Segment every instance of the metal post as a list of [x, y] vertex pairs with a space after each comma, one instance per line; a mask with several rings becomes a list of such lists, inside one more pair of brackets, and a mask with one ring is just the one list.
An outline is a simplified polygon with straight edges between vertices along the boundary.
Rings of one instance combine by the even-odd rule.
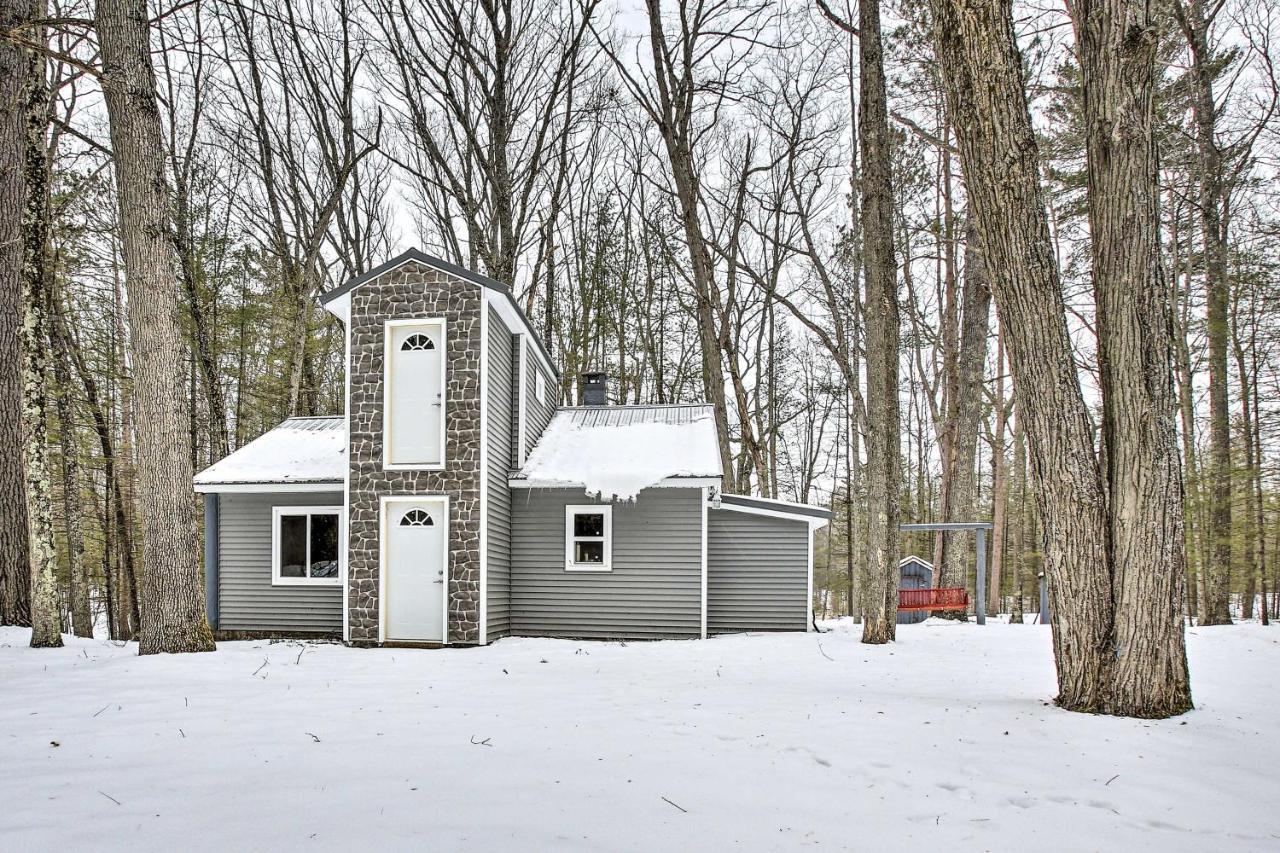
[[1041, 572], [1039, 575], [1039, 593], [1040, 597], [1039, 614], [1039, 620], [1041, 624], [1048, 624], [1049, 616], [1049, 604], [1047, 590], [1047, 579], [1045, 573]]
[[985, 626], [986, 618], [986, 542], [985, 529], [979, 528], [975, 531], [977, 536], [976, 547], [976, 580], [977, 600], [975, 604], [975, 609], [977, 624]]

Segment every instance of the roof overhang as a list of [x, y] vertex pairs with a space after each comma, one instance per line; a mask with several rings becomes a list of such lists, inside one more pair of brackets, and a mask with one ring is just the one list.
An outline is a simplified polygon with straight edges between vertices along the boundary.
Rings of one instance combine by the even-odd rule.
[[345, 323], [349, 322], [351, 292], [360, 286], [410, 263], [416, 263], [451, 275], [479, 286], [494, 297], [491, 302], [511, 328], [520, 328], [533, 342], [535, 351], [546, 368], [556, 377], [561, 376], [543, 341], [516, 301], [509, 287], [484, 275], [425, 253], [415, 248], [411, 248], [371, 270], [319, 295], [318, 302]]
[[806, 504], [751, 496], [721, 494], [712, 499], [708, 504], [713, 508], [730, 511], [807, 522], [811, 530], [820, 529], [828, 524], [831, 518], [831, 512], [824, 508]]
[[341, 481], [323, 481], [309, 482], [288, 481], [284, 482], [195, 483], [194, 491], [198, 493], [321, 493], [342, 492], [346, 485]]
[[[721, 477], [694, 477], [676, 476], [663, 479], [646, 488], [718, 488], [721, 484]], [[585, 483], [575, 482], [547, 480], [536, 480], [519, 477], [513, 477], [508, 480], [509, 488], [528, 489], [549, 489], [562, 488], [585, 489]]]

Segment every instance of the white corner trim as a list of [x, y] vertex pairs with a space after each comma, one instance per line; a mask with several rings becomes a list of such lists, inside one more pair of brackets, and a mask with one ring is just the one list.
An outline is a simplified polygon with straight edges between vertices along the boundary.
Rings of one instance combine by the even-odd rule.
[[528, 346], [527, 333], [518, 335], [519, 343], [519, 360], [517, 381], [517, 440], [516, 469], [522, 468], [526, 461], [527, 427], [526, 423], [528, 414], [527, 397]]
[[806, 609], [806, 632], [811, 632], [814, 628], [813, 612], [814, 552], [813, 530], [810, 531], [807, 541], [807, 586]]
[[[565, 572], [612, 572], [612, 506], [608, 504], [598, 504], [576, 505], [565, 505]], [[574, 537], [574, 517], [578, 514], [601, 514], [604, 518], [603, 537]], [[574, 561], [574, 542], [579, 541], [603, 541], [603, 562], [598, 564], [592, 563], [578, 563]]]
[[[341, 547], [344, 536], [345, 524], [341, 506], [301, 505], [272, 505], [271, 526], [271, 586], [324, 587], [345, 586], [346, 572], [346, 558]], [[308, 529], [307, 546], [309, 563], [310, 539], [310, 515], [333, 515], [338, 519], [339, 529], [338, 576], [334, 578], [285, 578], [280, 575], [280, 533], [281, 519], [286, 516], [308, 516]]]
[[[441, 316], [393, 319], [384, 321], [383, 328], [382, 409], [382, 470], [412, 470], [435, 471], [445, 470], [447, 464], [447, 415], [449, 403], [448, 396], [447, 374], [449, 357], [449, 338], [446, 318]], [[439, 326], [442, 344], [440, 357], [439, 384], [441, 401], [439, 439], [439, 463], [393, 463], [388, 460], [391, 417], [390, 367], [392, 362], [391, 329], [399, 327], [420, 327]]]
[[701, 639], [706, 639], [708, 635], [708, 510], [710, 490], [705, 486], [702, 490], [701, 511], [701, 563], [700, 596], [700, 633]]
[[[344, 412], [346, 428], [347, 442], [343, 480], [343, 508], [342, 523], [340, 527], [343, 562], [344, 567], [348, 562], [350, 550], [349, 524], [350, 520], [350, 504], [351, 390], [351, 344], [352, 336], [349, 322], [344, 318], [344, 346], [345, 354], [344, 383]], [[344, 643], [350, 642], [350, 581], [344, 568], [344, 581], [342, 585], [342, 639]], [[334, 301], [344, 303], [344, 312], [349, 312], [351, 297], [348, 293]]]
[[480, 645], [487, 645], [487, 602], [488, 582], [487, 578], [488, 562], [487, 544], [488, 484], [488, 436], [489, 346], [489, 295], [487, 290], [482, 288], [481, 295], [479, 333], [480, 337], [479, 348], [479, 504], [478, 538], [479, 570], [478, 641]]
[[[449, 645], [449, 615], [448, 611], [450, 576], [450, 537], [453, 527], [453, 521], [450, 512], [450, 499], [447, 494], [431, 494], [379, 496], [378, 624], [378, 643], [383, 644], [387, 641], [386, 630], [386, 593], [385, 574], [387, 531], [387, 506], [392, 503], [415, 502], [436, 502], [442, 504], [446, 521], [446, 529], [442, 538], [442, 566], [444, 582], [442, 593], [442, 645]], [[436, 642], [431, 639], [422, 642]]]

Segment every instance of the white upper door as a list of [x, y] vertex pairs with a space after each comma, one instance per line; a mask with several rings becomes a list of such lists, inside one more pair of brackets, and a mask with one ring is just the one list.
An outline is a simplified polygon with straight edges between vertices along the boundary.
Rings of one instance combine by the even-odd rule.
[[384, 561], [382, 573], [385, 639], [442, 643], [445, 639], [446, 551], [448, 524], [448, 498], [427, 498], [413, 501], [390, 501], [384, 504]]
[[395, 466], [438, 466], [444, 462], [444, 385], [445, 331], [443, 321], [388, 325], [386, 332], [388, 339], [385, 406], [385, 464]]

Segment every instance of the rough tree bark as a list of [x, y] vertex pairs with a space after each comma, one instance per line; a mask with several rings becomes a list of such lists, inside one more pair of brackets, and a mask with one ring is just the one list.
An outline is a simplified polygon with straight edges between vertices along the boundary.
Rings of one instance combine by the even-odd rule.
[[1096, 305], [1102, 401], [1102, 467], [1107, 484], [1113, 616], [1112, 663], [1104, 710], [1121, 716], [1164, 717], [1189, 710], [1191, 701], [1181, 610], [1185, 579], [1183, 499], [1176, 426], [1177, 402], [1173, 380], [1172, 312], [1159, 254], [1159, 185], [1153, 109], [1158, 32], [1152, 6], [1123, 0], [1077, 0], [1072, 5], [1083, 78], [1092, 264]]
[[[50, 197], [47, 139], [49, 95], [44, 55], [27, 50], [23, 102], [25, 114], [23, 237], [23, 290], [24, 312], [23, 337], [24, 422], [31, 576], [32, 647], [61, 647], [61, 610], [56, 576], [57, 560], [54, 539], [52, 487], [48, 461], [46, 391], [48, 374], [47, 311], [50, 275], [49, 240]], [[44, 2], [29, 3], [31, 21], [45, 14]], [[43, 41], [43, 28], [35, 28], [29, 35]]]
[[[8, 40], [0, 40], [0, 624], [30, 626], [30, 571], [22, 422], [23, 391], [21, 330], [23, 323], [22, 294], [23, 244], [21, 230], [24, 193], [24, 162], [25, 116], [22, 93], [26, 72], [24, 52]], [[6, 33], [25, 22], [30, 14], [30, 0], [3, 0], [0, 4], [0, 25]]]
[[1059, 705], [1072, 710], [1095, 711], [1105, 708], [1111, 620], [1105, 491], [1093, 448], [1092, 425], [1081, 393], [1039, 179], [1040, 160], [1023, 84], [1021, 56], [1017, 50], [1011, 8], [999, 0], [932, 0], [934, 41], [966, 179], [971, 211], [1005, 331], [1019, 415], [1026, 432], [1037, 501], [1044, 524], [1045, 567], [1050, 579]]
[[867, 544], [861, 583], [864, 643], [884, 643], [895, 639], [897, 606], [899, 517], [900, 417], [898, 394], [899, 352], [899, 313], [894, 242], [893, 199], [891, 179], [891, 149], [878, 1], [859, 4], [860, 52], [860, 85], [859, 124], [860, 134], [863, 246], [866, 295], [868, 514]]
[[146, 0], [99, 0], [96, 21], [102, 58], [102, 85], [107, 106], [114, 161], [127, 289], [137, 421], [139, 504], [144, 520], [140, 653], [207, 651], [215, 648], [205, 612], [194, 503], [190, 495], [192, 468], [186, 445], [189, 428], [180, 335], [181, 311], [178, 301], [177, 261], [169, 220], [170, 209], [161, 123], [149, 46], [149, 20]]
[[[1168, 302], [1155, 271], [1155, 178], [1150, 109], [1153, 51], [1148, 13], [1118, 1], [1073, 6], [1085, 69], [1091, 225], [1100, 314], [1108, 320], [1100, 331], [1107, 468], [1099, 464], [1073, 358], [1059, 277], [1038, 176], [1039, 158], [1028, 108], [1010, 6], [1000, 0], [932, 0], [934, 35], [978, 231], [1007, 338], [1019, 414], [1025, 428], [1043, 534], [1045, 569], [1049, 579], [1060, 706], [1072, 710], [1147, 717], [1170, 716], [1191, 707], [1177, 606], [1181, 569], [1181, 510], [1173, 416]], [[1138, 561], [1115, 567], [1112, 556], [1113, 533], [1126, 558]], [[1113, 513], [1106, 486], [1119, 490]], [[1157, 553], [1136, 555], [1141, 543]]]

